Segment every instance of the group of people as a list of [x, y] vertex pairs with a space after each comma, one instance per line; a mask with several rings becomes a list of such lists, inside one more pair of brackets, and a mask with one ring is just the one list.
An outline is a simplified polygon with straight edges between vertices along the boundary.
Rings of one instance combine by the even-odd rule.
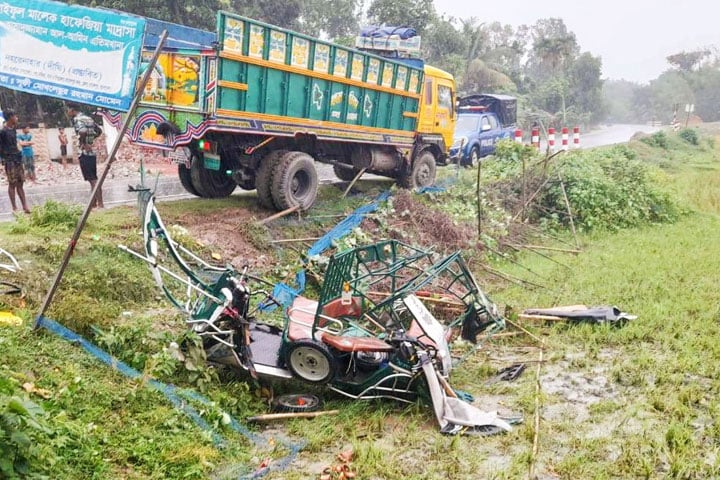
[[[36, 181], [34, 161], [34, 155], [32, 135], [28, 126], [24, 127], [19, 134], [17, 130], [19, 124], [17, 114], [12, 110], [4, 110], [3, 114], [5, 121], [4, 125], [0, 131], [0, 160], [4, 166], [8, 182], [8, 194], [11, 206], [14, 212], [18, 210], [16, 200], [19, 199], [22, 210], [26, 213], [30, 213], [23, 185], [26, 178], [33, 183]], [[97, 158], [92, 144], [101, 131], [92, 118], [80, 111], [78, 105], [68, 105], [67, 111], [77, 135], [80, 153], [78, 158], [83, 178], [90, 183], [91, 192], [95, 190], [97, 179]], [[60, 145], [63, 168], [66, 167], [68, 139], [64, 132], [61, 128], [58, 137]], [[101, 188], [99, 189], [93, 200], [93, 207], [104, 208]]]

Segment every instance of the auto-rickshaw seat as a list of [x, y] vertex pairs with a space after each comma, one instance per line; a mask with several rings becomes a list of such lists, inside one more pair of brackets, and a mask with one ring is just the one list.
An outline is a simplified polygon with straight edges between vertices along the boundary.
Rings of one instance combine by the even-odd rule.
[[322, 342], [342, 352], [377, 352], [392, 351], [393, 347], [389, 344], [377, 338], [373, 337], [345, 336], [335, 335], [325, 333], [322, 338]]
[[[327, 332], [317, 331], [315, 337], [313, 337], [313, 326], [319, 303], [315, 301], [302, 296], [297, 296], [287, 311], [288, 319], [288, 339], [292, 341], [308, 338], [314, 338], [319, 341]], [[328, 319], [323, 317], [337, 318], [348, 317], [359, 317], [362, 312], [361, 308], [362, 302], [362, 297], [352, 297], [351, 303], [344, 305], [342, 303], [342, 299], [338, 298], [331, 301], [324, 305], [321, 314], [322, 315], [318, 320], [318, 324], [321, 328], [328, 323]]]

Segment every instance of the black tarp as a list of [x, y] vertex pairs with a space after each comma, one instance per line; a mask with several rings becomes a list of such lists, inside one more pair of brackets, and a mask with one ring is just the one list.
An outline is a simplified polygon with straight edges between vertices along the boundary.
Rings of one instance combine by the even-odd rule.
[[517, 98], [508, 95], [492, 94], [479, 94], [463, 97], [458, 100], [458, 105], [460, 108], [465, 107], [484, 107], [489, 111], [495, 113], [498, 117], [503, 127], [507, 127], [515, 125], [517, 121]]

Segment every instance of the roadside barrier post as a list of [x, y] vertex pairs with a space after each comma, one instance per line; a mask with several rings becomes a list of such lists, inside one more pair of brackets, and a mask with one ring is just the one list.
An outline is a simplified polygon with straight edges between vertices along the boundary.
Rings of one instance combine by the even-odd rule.
[[556, 143], [556, 132], [554, 127], [550, 127], [548, 130], [548, 146], [550, 151], [553, 152], [555, 151]]
[[567, 151], [569, 150], [569, 142], [568, 144], [569, 138], [569, 131], [568, 127], [563, 127], [562, 130], [562, 150]]
[[580, 148], [580, 130], [579, 126], [575, 126], [573, 130], [573, 148]]
[[522, 138], [522, 130], [520, 129], [516, 129], [515, 131], [514, 138], [516, 143], [522, 143], [523, 139]]
[[531, 140], [532, 146], [538, 149], [540, 148], [540, 144], [539, 129], [538, 127], [533, 127], [531, 133]]

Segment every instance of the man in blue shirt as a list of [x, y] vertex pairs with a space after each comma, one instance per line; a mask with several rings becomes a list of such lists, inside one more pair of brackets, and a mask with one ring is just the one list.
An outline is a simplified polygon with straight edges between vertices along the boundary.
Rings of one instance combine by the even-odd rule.
[[33, 144], [29, 126], [24, 126], [22, 133], [17, 135], [18, 144], [21, 146], [22, 160], [26, 175], [29, 181], [35, 183], [36, 179], [35, 173]]

